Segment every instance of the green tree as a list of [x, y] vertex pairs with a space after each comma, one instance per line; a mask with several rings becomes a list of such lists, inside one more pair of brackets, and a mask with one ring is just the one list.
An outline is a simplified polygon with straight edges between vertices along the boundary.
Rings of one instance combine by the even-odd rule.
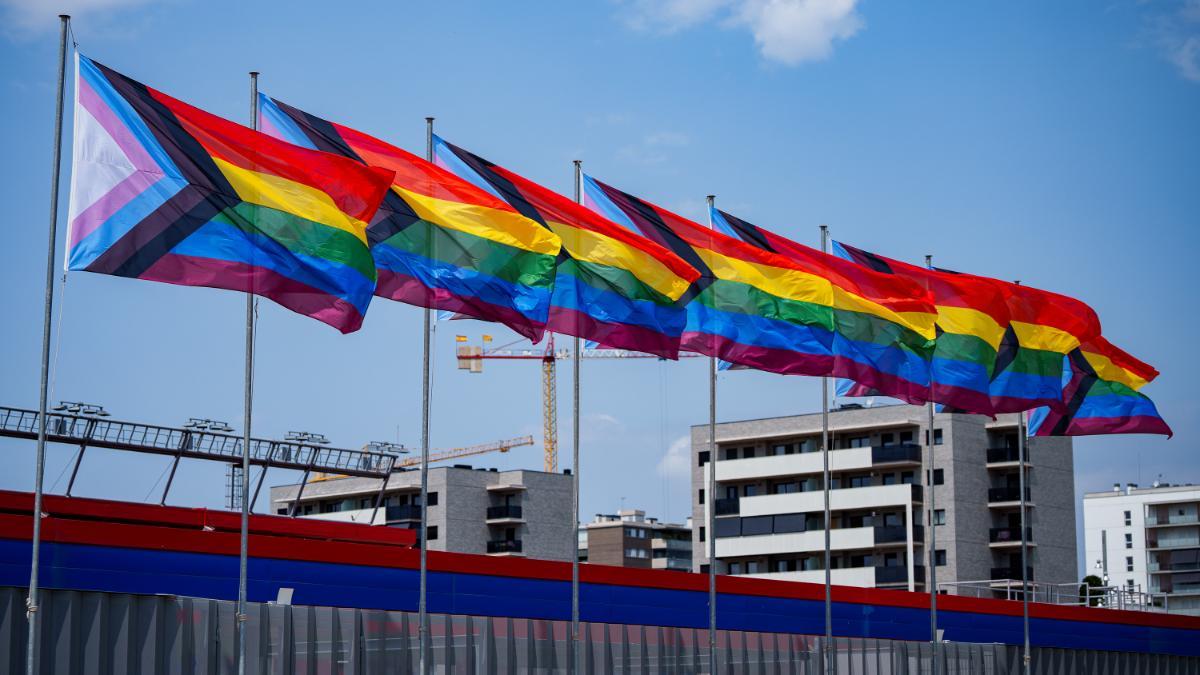
[[1081, 603], [1090, 606], [1098, 606], [1101, 604], [1102, 594], [1091, 589], [1103, 587], [1103, 583], [1102, 579], [1094, 575], [1089, 575], [1083, 578], [1079, 591], [1079, 596]]

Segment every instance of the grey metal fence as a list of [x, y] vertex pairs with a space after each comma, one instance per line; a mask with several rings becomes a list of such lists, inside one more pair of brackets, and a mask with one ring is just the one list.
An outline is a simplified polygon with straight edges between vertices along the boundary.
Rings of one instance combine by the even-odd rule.
[[[42, 642], [39, 672], [51, 674], [144, 674], [221, 675], [235, 671], [235, 603], [197, 598], [46, 590], [41, 600]], [[417, 656], [416, 613], [250, 603], [247, 633], [251, 673], [345, 675], [415, 672]], [[569, 622], [431, 614], [432, 653], [437, 674], [566, 673]], [[583, 624], [586, 673], [707, 673], [707, 631], [641, 625]], [[720, 673], [732, 675], [819, 675], [822, 656], [818, 637], [792, 634], [720, 631], [717, 642]], [[1099, 650], [1033, 649], [1033, 672], [1038, 675], [1079, 673], [1177, 675], [1200, 674], [1200, 659]], [[843, 675], [918, 675], [931, 672], [931, 646], [927, 643], [838, 637], [834, 649], [837, 672]], [[945, 643], [941, 655], [944, 674], [1018, 675], [1021, 649], [1002, 645]], [[24, 589], [0, 586], [0, 675], [23, 673], [25, 642]]]

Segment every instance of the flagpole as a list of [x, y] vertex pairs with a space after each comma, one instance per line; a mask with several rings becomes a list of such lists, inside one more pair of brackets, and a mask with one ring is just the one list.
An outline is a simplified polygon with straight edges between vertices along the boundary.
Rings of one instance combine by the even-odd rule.
[[[709, 365], [709, 448], [710, 456], [708, 466], [707, 499], [708, 514], [707, 523], [707, 534], [709, 553], [709, 655], [710, 673], [717, 674], [716, 638], [717, 630], [716, 549], [715, 542], [716, 464], [718, 456], [715, 438], [717, 391], [717, 377], [718, 369], [716, 356], [710, 356]], [[715, 201], [715, 195], [707, 195], [709, 230], [713, 229], [712, 211]]]
[[[421, 437], [420, 488], [420, 508], [419, 595], [418, 604], [419, 672], [424, 675], [430, 672], [429, 653], [429, 622], [427, 602], [427, 541], [427, 528], [428, 469], [430, 444], [431, 376], [431, 334], [432, 310], [427, 307], [423, 311], [423, 341]], [[433, 127], [434, 117], [426, 117], [426, 160], [432, 163], [434, 159], [433, 138]]]
[[[824, 532], [824, 600], [825, 622], [825, 664], [827, 673], [836, 673], [836, 662], [831, 651], [833, 646], [831, 573], [831, 521], [830, 488], [831, 479], [829, 461], [830, 432], [829, 427], [829, 377], [822, 378], [822, 457], [823, 462]], [[820, 229], [821, 251], [828, 253], [828, 225], [821, 224]]]
[[36, 675], [39, 622], [37, 618], [38, 605], [41, 523], [47, 427], [48, 381], [52, 324], [54, 278], [56, 254], [59, 182], [61, 171], [61, 146], [64, 100], [67, 42], [69, 30], [70, 16], [62, 13], [59, 17], [61, 22], [58, 76], [53, 147], [47, 260], [44, 307], [37, 447], [36, 448], [34, 501], [32, 517], [31, 562], [30, 580], [26, 605], [26, 616], [28, 624], [26, 664], [26, 675]]
[[[239, 558], [238, 601], [236, 621], [238, 649], [237, 662], [239, 675], [244, 675], [246, 671], [246, 640], [248, 556], [249, 464], [251, 437], [254, 353], [254, 297], [252, 288], [246, 294], [246, 304], [244, 394], [244, 417], [242, 445], [241, 517], [240, 528]], [[251, 71], [249, 75], [250, 80], [251, 128], [258, 130], [258, 71]]]
[[[927, 484], [929, 492], [929, 514], [926, 520], [929, 533], [928, 557], [930, 565], [930, 615], [932, 675], [939, 673], [938, 662], [939, 641], [937, 635], [937, 597], [938, 593], [936, 567], [936, 523], [933, 518], [936, 507], [935, 489], [934, 420], [935, 410], [931, 394], [927, 403], [928, 428], [926, 441], [929, 457]], [[926, 269], [932, 269], [932, 255], [925, 255]], [[932, 394], [932, 379], [930, 389]]]
[[1026, 445], [1024, 417], [1026, 413], [1018, 411], [1018, 444], [1019, 488], [1021, 542], [1022, 611], [1023, 615], [1023, 672], [1029, 674], [1031, 665], [1029, 614], [1028, 563], [1027, 557], [1028, 553], [1026, 530], [1026, 469], [1025, 465]]
[[[571, 543], [572, 557], [571, 608], [571, 653], [572, 673], [581, 672], [581, 650], [579, 646], [580, 615], [579, 592], [578, 530], [579, 526], [580, 492], [580, 387], [581, 339], [576, 335], [573, 339], [572, 365], [573, 369], [573, 419], [572, 432], [573, 436], [572, 475], [572, 524]], [[582, 204], [582, 177], [581, 160], [574, 160], [574, 196], [576, 202]]]

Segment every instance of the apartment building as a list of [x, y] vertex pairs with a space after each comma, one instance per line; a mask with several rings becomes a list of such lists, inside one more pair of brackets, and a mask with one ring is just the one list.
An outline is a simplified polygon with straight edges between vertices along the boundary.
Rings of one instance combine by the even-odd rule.
[[1159, 483], [1143, 488], [1131, 482], [1125, 486], [1116, 483], [1111, 491], [1085, 494], [1083, 501], [1085, 537], [1085, 562], [1089, 573], [1101, 577], [1109, 584], [1156, 596], [1153, 601], [1173, 612], [1200, 615], [1200, 486]]
[[659, 522], [656, 518], [647, 518], [643, 510], [624, 509], [615, 514], [597, 514], [592, 522], [582, 525], [579, 529], [579, 560], [591, 563], [627, 567], [682, 570], [686, 571], [692, 569], [692, 530], [690, 522], [686, 525]]
[[[1002, 590], [1020, 580], [1020, 524], [1016, 416], [988, 417], [954, 413], [937, 413], [933, 426], [934, 472], [928, 473], [927, 410], [923, 406], [897, 405], [871, 407], [848, 405], [830, 412], [831, 524], [832, 582], [843, 585], [921, 590], [929, 589], [928, 545], [932, 528], [937, 530], [934, 552], [938, 583], [965, 583]], [[706, 524], [709, 507], [715, 510], [716, 555], [719, 573], [818, 582], [824, 579], [824, 501], [822, 487], [821, 414], [811, 414], [723, 423], [716, 426], [716, 495], [706, 495], [708, 472], [712, 467], [707, 424], [692, 427], [692, 497], [694, 522]], [[1027, 445], [1027, 520], [1030, 579], [1045, 583], [1077, 583], [1074, 515], [1072, 441], [1067, 438], [1037, 438]], [[708, 569], [707, 527], [695, 527], [693, 568]]]
[[[428, 547], [433, 550], [570, 561], [575, 554], [571, 509], [572, 475], [525, 470], [502, 471], [459, 465], [430, 467], [428, 483]], [[384, 505], [376, 513], [373, 507], [381, 486], [377, 479], [341, 477], [309, 482], [300, 495], [297, 516], [359, 522], [415, 529], [420, 525], [420, 471], [410, 470], [392, 474], [384, 491]], [[290, 512], [300, 485], [285, 485], [271, 488], [271, 508], [282, 515]]]

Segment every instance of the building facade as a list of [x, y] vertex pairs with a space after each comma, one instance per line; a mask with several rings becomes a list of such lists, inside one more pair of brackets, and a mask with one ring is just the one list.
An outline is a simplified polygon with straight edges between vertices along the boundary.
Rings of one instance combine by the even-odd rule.
[[579, 530], [579, 560], [591, 563], [626, 567], [681, 570], [686, 571], [692, 569], [692, 527], [688, 525], [660, 522], [654, 518], [646, 518], [644, 510], [621, 510], [616, 514], [597, 514], [592, 522], [582, 525]]
[[[995, 419], [974, 415], [941, 412], [934, 417], [934, 472], [928, 473], [927, 410], [922, 406], [893, 405], [876, 407], [846, 406], [830, 412], [831, 526], [832, 582], [841, 585], [928, 590], [930, 528], [936, 528], [935, 560], [938, 584], [971, 583], [1002, 590], [1020, 578], [1019, 474], [1016, 415]], [[707, 523], [707, 509], [715, 507], [718, 573], [818, 582], [824, 580], [824, 500], [822, 487], [821, 418], [820, 413], [717, 424], [716, 499], [706, 495], [710, 453], [707, 424], [692, 427], [692, 494], [694, 522]], [[1042, 583], [1077, 583], [1072, 444], [1069, 438], [1036, 438], [1027, 445], [1027, 518], [1030, 579]], [[693, 568], [704, 570], [708, 563], [707, 527], [695, 527]]]
[[1122, 488], [1118, 483], [1111, 491], [1084, 494], [1085, 562], [1089, 573], [1101, 577], [1107, 584], [1155, 596], [1154, 600], [1173, 612], [1200, 615], [1200, 486], [1158, 484], [1144, 488], [1132, 483]]
[[[540, 559], [570, 561], [574, 555], [574, 529], [571, 522], [572, 475], [525, 470], [501, 471], [458, 465], [430, 467], [428, 482], [428, 545], [430, 550], [518, 556]], [[381, 486], [379, 480], [345, 477], [309, 482], [301, 494], [297, 516], [359, 522], [416, 529], [420, 522], [420, 471], [412, 470], [392, 474], [384, 491], [384, 505], [376, 513], [373, 507]], [[285, 485], [271, 488], [271, 509], [280, 514], [289, 513], [300, 485]]]

